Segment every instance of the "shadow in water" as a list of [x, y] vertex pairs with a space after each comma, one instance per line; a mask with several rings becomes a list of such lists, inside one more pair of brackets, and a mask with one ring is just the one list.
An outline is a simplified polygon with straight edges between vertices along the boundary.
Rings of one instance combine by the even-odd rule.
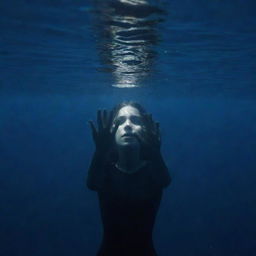
[[157, 29], [157, 25], [164, 20], [166, 13], [159, 5], [159, 1], [141, 0], [114, 0], [104, 1], [100, 0], [95, 2], [95, 22], [99, 36], [98, 45], [100, 57], [104, 66], [103, 71], [112, 72], [114, 80], [112, 86], [120, 88], [128, 88], [141, 86], [142, 82], [148, 75], [151, 71], [153, 63], [156, 57], [155, 46], [159, 41], [159, 37]]

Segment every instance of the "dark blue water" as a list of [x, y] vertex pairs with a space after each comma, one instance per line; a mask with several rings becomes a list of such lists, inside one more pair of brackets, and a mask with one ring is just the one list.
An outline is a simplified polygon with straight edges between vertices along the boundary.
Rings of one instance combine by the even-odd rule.
[[[255, 162], [256, 144], [255, 137], [256, 133], [255, 104], [256, 36], [255, 1], [229, 0], [217, 1], [189, 0], [151, 1], [150, 6], [141, 18], [142, 12], [123, 10], [118, 7], [108, 9], [108, 2], [92, 1], [38, 1], [12, 0], [0, 2], [0, 57], [0, 165], [0, 223], [1, 255], [7, 256], [18, 255], [35, 256], [44, 255], [95, 255], [101, 240], [102, 231], [96, 194], [85, 187], [85, 177], [94, 148], [87, 120], [94, 119], [97, 108], [109, 108], [123, 100], [130, 99], [140, 102], [160, 123], [162, 134], [162, 151], [173, 178], [173, 184], [165, 190], [154, 232], [155, 245], [160, 256], [206, 255], [217, 256], [252, 256], [256, 254], [256, 166]], [[126, 22], [133, 22], [136, 31], [126, 31]], [[113, 31], [113, 23], [122, 30]]]

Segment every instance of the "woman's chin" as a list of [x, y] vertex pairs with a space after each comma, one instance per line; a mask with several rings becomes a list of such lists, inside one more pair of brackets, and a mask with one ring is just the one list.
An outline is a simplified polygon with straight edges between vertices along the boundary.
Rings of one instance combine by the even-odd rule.
[[124, 142], [120, 145], [118, 145], [122, 148], [132, 148], [130, 149], [134, 148], [138, 148], [139, 146], [138, 142], [136, 141], [126, 141]]

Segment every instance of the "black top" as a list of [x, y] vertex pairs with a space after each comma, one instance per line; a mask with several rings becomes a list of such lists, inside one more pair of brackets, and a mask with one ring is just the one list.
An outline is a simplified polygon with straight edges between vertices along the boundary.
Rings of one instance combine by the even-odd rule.
[[[103, 239], [98, 256], [138, 256], [155, 256], [156, 254], [153, 246], [152, 237], [152, 233], [156, 215], [158, 210], [162, 195], [162, 189], [170, 184], [171, 179], [162, 159], [157, 159], [153, 162], [149, 162], [136, 172], [131, 174], [122, 172], [112, 163], [104, 164], [103, 173], [103, 179], [97, 184], [94, 178], [94, 185], [91, 178], [87, 184], [90, 189], [97, 190], [99, 198], [102, 219], [104, 231]], [[92, 163], [89, 173], [97, 171]]]

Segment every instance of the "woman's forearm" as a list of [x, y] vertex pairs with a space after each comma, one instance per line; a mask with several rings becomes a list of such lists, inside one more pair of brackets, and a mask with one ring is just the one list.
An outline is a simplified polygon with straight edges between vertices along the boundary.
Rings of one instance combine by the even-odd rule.
[[104, 153], [95, 151], [89, 168], [87, 177], [86, 184], [89, 189], [95, 190], [99, 189], [102, 185], [104, 180], [105, 174], [104, 168], [105, 166], [106, 161], [106, 157]]
[[168, 167], [167, 167], [163, 158], [160, 150], [159, 150], [155, 152], [154, 153], [154, 169], [158, 172], [157, 175], [158, 178], [157, 179], [162, 186], [164, 187], [168, 186], [171, 182], [171, 177], [168, 170]]

